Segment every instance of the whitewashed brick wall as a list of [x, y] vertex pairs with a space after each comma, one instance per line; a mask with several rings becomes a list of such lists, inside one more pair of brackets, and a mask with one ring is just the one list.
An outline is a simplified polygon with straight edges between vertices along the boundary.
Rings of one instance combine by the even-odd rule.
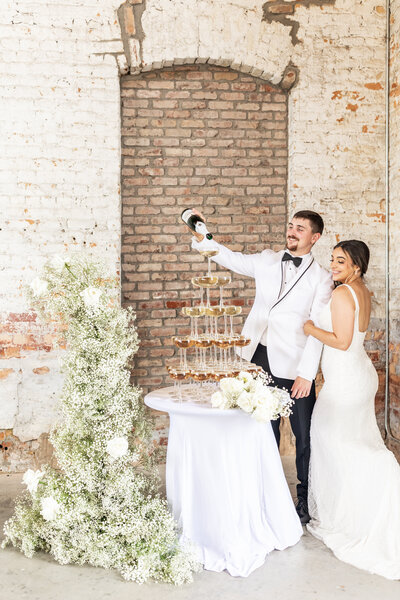
[[300, 68], [300, 82], [291, 94], [290, 143], [290, 170], [289, 197], [293, 207], [298, 208], [311, 205], [323, 215], [326, 223], [326, 234], [315, 249], [321, 262], [327, 265], [331, 248], [337, 241], [352, 238], [364, 240], [370, 246], [371, 256], [368, 279], [374, 294], [374, 317], [382, 318], [384, 314], [384, 209], [385, 115], [384, 76], [385, 54], [385, 14], [376, 10], [376, 3], [368, 1], [360, 3], [344, 0], [335, 3], [335, 7], [299, 9], [298, 14], [301, 25], [298, 36], [305, 42], [297, 46], [291, 60]]
[[[372, 1], [337, 0], [334, 5], [297, 6], [292, 18], [300, 25], [297, 35], [301, 43], [293, 45], [289, 27], [277, 21], [263, 22], [263, 1], [147, 0], [139, 23], [130, 23], [131, 39], [122, 41], [117, 16], [118, 0], [4, 1], [0, 7], [0, 61], [3, 86], [0, 92], [1, 145], [0, 164], [0, 199], [3, 215], [0, 242], [0, 298], [3, 321], [0, 343], [8, 343], [0, 365], [0, 428], [28, 443], [38, 436], [38, 429], [47, 430], [53, 417], [50, 409], [60, 385], [56, 352], [52, 350], [52, 335], [28, 320], [22, 285], [32, 279], [49, 254], [85, 250], [107, 256], [112, 269], [118, 272], [120, 255], [120, 107], [119, 70], [127, 68], [123, 49], [131, 48], [132, 72], [187, 62], [208, 62], [230, 66], [278, 84], [289, 62], [299, 68], [299, 81], [289, 96], [289, 211], [311, 206], [322, 213], [328, 228], [316, 254], [326, 266], [335, 240], [361, 236], [372, 248], [370, 280], [375, 297], [374, 315], [379, 321], [383, 316], [383, 268], [384, 128], [385, 10]], [[2, 468], [17, 469], [23, 449], [17, 443]], [[132, 0], [126, 7], [140, 5], [142, 0]]]
[[[112, 270], [118, 269], [120, 254], [120, 125], [118, 56], [109, 53], [122, 53], [120, 31], [115, 10], [119, 3], [115, 1], [27, 1], [1, 2], [0, 7], [0, 64], [2, 85], [0, 92], [0, 200], [2, 220], [0, 238], [0, 308], [2, 316], [0, 347], [3, 351], [0, 367], [0, 429], [13, 429], [15, 435], [24, 442], [37, 438], [41, 432], [48, 430], [53, 417], [52, 410], [61, 385], [56, 351], [51, 351], [52, 339], [42, 340], [51, 333], [35, 326], [24, 317], [27, 307], [21, 286], [31, 280], [49, 255], [86, 250], [108, 257]], [[8, 451], [7, 464], [12, 468], [19, 460], [19, 451]]]
[[49, 253], [79, 250], [85, 247], [99, 247], [100, 253], [109, 253], [112, 261], [119, 261], [119, 165], [120, 143], [119, 79], [116, 59], [108, 53], [122, 51], [119, 29], [114, 11], [119, 2], [45, 2], [38, 1], [3, 2], [0, 7], [1, 21], [0, 57], [2, 86], [0, 95], [1, 143], [0, 167], [1, 177], [1, 204], [4, 217], [1, 239], [2, 264], [0, 290], [3, 311], [19, 312], [27, 308], [19, 289], [22, 281], [28, 281]]

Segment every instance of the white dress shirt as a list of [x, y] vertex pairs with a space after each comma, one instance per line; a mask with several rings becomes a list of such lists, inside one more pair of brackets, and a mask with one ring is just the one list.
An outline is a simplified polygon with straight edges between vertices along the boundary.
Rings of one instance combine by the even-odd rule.
[[[285, 261], [282, 262], [282, 283], [280, 292], [279, 297], [283, 295], [291, 282], [302, 270], [308, 266], [312, 257], [311, 253], [307, 253], [307, 254], [300, 257], [303, 259], [301, 263], [297, 268], [291, 260]], [[260, 344], [267, 346], [267, 339], [268, 321], [260, 340]], [[290, 251], [286, 249], [285, 251], [292, 256], [294, 256]]]

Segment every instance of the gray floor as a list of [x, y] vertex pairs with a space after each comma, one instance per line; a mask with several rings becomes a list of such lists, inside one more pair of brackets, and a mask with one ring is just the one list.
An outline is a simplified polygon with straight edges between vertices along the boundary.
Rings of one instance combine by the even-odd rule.
[[[101, 600], [111, 598], [122, 600], [149, 600], [154, 598], [181, 600], [233, 600], [245, 597], [250, 600], [266, 600], [278, 598], [282, 600], [331, 600], [339, 598], [367, 600], [382, 598], [386, 600], [400, 600], [400, 582], [393, 582], [364, 572], [338, 561], [324, 545], [305, 532], [304, 536], [296, 546], [281, 552], [276, 551], [269, 555], [264, 565], [245, 579], [231, 577], [226, 573], [216, 573], [205, 571], [196, 575], [193, 584], [180, 587], [175, 587], [162, 584], [146, 584], [141, 586], [123, 581], [117, 573], [89, 567], [67, 566], [58, 565], [48, 555], [41, 553], [29, 560], [12, 548], [0, 551], [0, 567], [1, 597], [16, 600]], [[14, 499], [21, 489], [21, 475], [4, 475], [0, 476], [0, 524], [1, 530], [5, 519], [12, 514]], [[284, 458], [285, 471], [292, 490], [294, 486], [294, 467], [292, 458]]]

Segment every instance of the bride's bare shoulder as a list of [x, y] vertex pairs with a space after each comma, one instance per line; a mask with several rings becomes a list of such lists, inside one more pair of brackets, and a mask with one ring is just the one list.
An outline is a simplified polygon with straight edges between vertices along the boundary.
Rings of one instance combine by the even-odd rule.
[[339, 285], [333, 290], [332, 295], [332, 296], [339, 297], [347, 297], [349, 294], [351, 297], [351, 293], [350, 291], [347, 287], [346, 285]]
[[335, 304], [347, 304], [351, 306], [355, 307], [354, 299], [350, 291], [346, 285], [339, 285], [333, 290], [332, 295], [332, 302]]

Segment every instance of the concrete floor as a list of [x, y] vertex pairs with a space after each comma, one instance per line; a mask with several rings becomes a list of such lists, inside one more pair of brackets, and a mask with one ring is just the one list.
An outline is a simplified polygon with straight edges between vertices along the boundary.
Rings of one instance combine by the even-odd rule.
[[[320, 542], [306, 532], [297, 545], [282, 552], [276, 551], [269, 555], [264, 565], [245, 579], [231, 577], [226, 572], [220, 573], [205, 571], [195, 575], [194, 584], [178, 587], [161, 584], [146, 584], [140, 586], [131, 582], [125, 582], [116, 572], [90, 567], [68, 566], [57, 565], [52, 558], [41, 552], [32, 559], [28, 559], [12, 548], [0, 551], [0, 579], [2, 590], [1, 597], [16, 600], [104, 600], [110, 598], [121, 600], [153, 600], [157, 598], [164, 600], [235, 600], [244, 597], [249, 600], [312, 600], [354, 599], [367, 600], [400, 600], [400, 582], [389, 581], [381, 577], [371, 575], [341, 562]], [[12, 514], [14, 498], [22, 490], [21, 475], [4, 475], [0, 476], [0, 524], [1, 532], [4, 521]], [[295, 475], [292, 457], [283, 458], [284, 467], [292, 492], [294, 487]]]

